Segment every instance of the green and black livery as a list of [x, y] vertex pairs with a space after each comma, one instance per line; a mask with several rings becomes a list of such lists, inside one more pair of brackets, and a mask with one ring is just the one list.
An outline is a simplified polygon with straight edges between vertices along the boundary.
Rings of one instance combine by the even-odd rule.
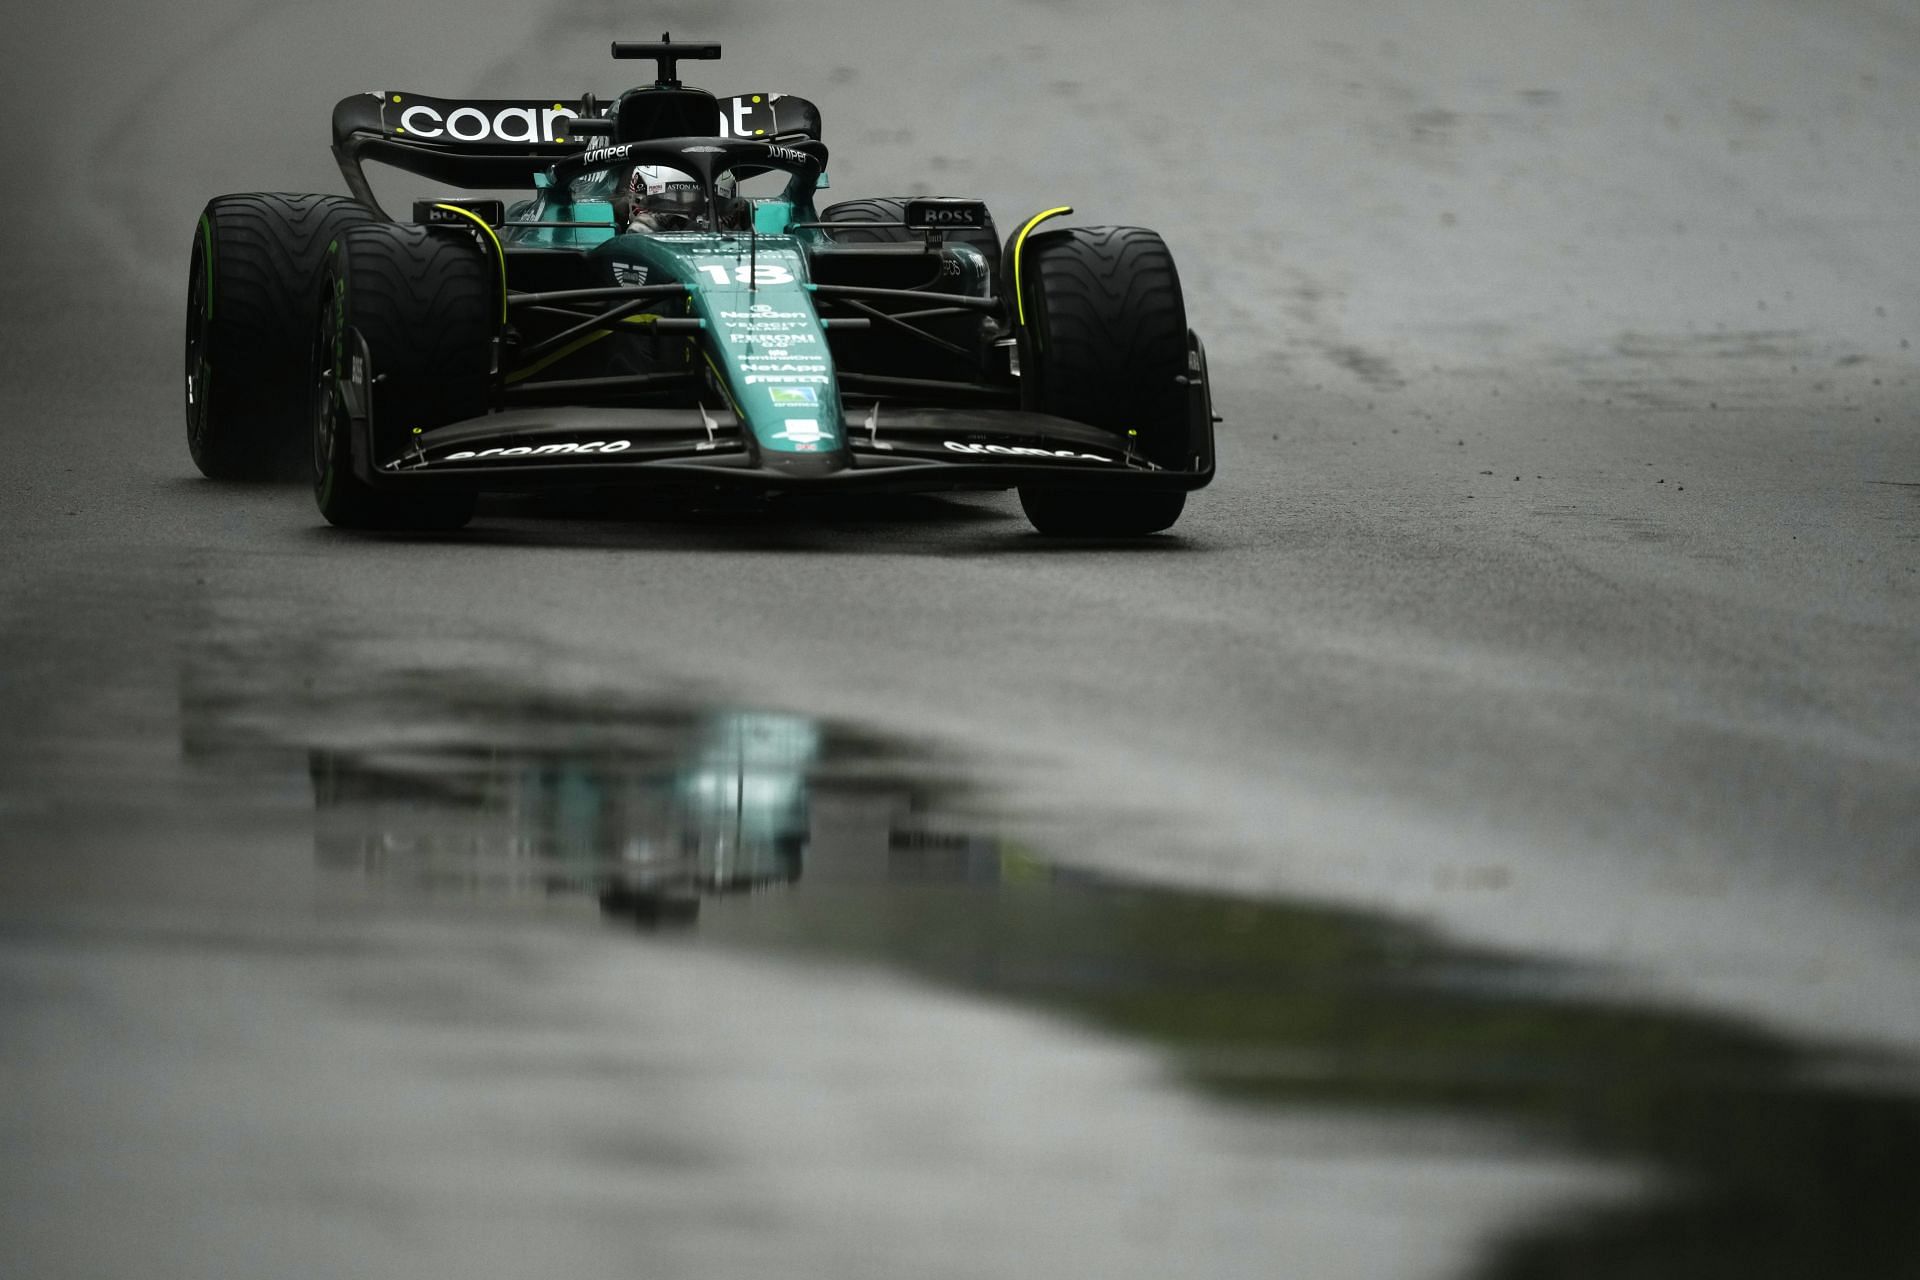
[[[1017, 489], [1034, 526], [1047, 533], [1125, 537], [1167, 529], [1213, 473], [1213, 421], [1203, 346], [1188, 326], [1177, 271], [1161, 237], [1140, 227], [1062, 228], [1058, 206], [1028, 217], [1003, 242], [984, 203], [951, 197], [856, 200], [817, 209], [828, 158], [816, 106], [788, 95], [748, 94], [722, 99], [678, 82], [678, 60], [719, 57], [717, 44], [615, 43], [614, 56], [657, 60], [658, 80], [613, 99], [453, 101], [387, 91], [344, 99], [334, 111], [334, 149], [352, 197], [248, 194], [212, 200], [195, 235], [187, 314], [186, 387], [190, 448], [206, 474], [237, 479], [281, 474], [308, 454], [320, 510], [334, 524], [362, 528], [456, 528], [471, 518], [478, 493], [571, 486], [763, 491]], [[628, 231], [621, 176], [646, 163], [694, 177], [719, 230]], [[454, 197], [416, 202], [403, 222], [381, 208], [362, 166], [380, 161], [461, 190], [523, 190], [522, 200]], [[733, 224], [722, 218], [715, 182], [726, 175], [757, 193]]]

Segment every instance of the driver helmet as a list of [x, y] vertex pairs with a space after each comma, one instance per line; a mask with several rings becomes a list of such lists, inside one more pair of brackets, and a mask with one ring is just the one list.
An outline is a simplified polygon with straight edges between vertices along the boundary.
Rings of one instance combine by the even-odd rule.
[[728, 172], [715, 179], [715, 205], [719, 214], [719, 228], [707, 226], [707, 203], [696, 178], [682, 171], [661, 165], [641, 165], [632, 169], [627, 183], [628, 231], [648, 232], [745, 229], [751, 217], [750, 203], [738, 196], [736, 179]]

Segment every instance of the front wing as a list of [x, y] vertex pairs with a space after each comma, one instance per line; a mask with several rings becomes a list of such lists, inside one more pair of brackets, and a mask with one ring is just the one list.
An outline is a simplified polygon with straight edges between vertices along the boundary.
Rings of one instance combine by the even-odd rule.
[[951, 408], [888, 409], [884, 404], [851, 416], [845, 441], [822, 437], [815, 452], [761, 452], [727, 410], [572, 406], [511, 410], [423, 431], [398, 456], [369, 456], [366, 423], [355, 423], [355, 465], [363, 480], [383, 491], [438, 489], [525, 490], [581, 485], [786, 491], [845, 488], [892, 492], [952, 489], [1004, 489], [1030, 483], [1082, 489], [1196, 490], [1211, 481], [1214, 468], [1211, 422], [1206, 420], [1185, 467], [1169, 469], [1132, 454], [1107, 432], [1054, 416], [1011, 409]]

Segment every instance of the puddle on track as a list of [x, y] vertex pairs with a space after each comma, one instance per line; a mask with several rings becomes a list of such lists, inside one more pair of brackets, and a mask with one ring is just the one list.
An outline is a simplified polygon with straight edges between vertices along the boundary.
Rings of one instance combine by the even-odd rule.
[[315, 855], [329, 874], [361, 878], [377, 892], [596, 898], [609, 925], [682, 945], [874, 965], [1116, 1034], [1157, 1050], [1194, 1089], [1234, 1105], [1476, 1120], [1566, 1155], [1623, 1163], [1651, 1175], [1648, 1197], [1553, 1216], [1497, 1242], [1475, 1274], [1488, 1277], [1920, 1276], [1920, 1101], [1897, 1085], [1907, 1067], [1784, 1040], [1734, 1020], [1606, 1001], [1598, 975], [1451, 942], [1378, 915], [1142, 885], [1074, 869], [994, 833], [989, 795], [964, 761], [921, 746], [787, 714], [622, 703], [605, 697], [532, 692], [417, 673], [363, 692], [331, 731], [235, 698], [188, 698], [189, 752], [209, 768], [271, 752], [304, 754], [316, 802]]

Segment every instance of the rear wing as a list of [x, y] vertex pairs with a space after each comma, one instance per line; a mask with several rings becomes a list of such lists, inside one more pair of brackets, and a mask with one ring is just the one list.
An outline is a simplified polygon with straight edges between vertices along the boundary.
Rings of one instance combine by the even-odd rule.
[[[370, 207], [379, 208], [361, 167], [368, 161], [384, 163], [449, 186], [467, 189], [532, 189], [536, 173], [596, 142], [600, 134], [574, 137], [569, 122], [584, 116], [605, 118], [614, 107], [590, 95], [571, 103], [561, 99], [451, 100], [397, 91], [353, 95], [338, 102], [332, 116], [333, 152], [353, 196]], [[787, 142], [820, 139], [820, 112], [812, 102], [791, 95], [760, 93], [719, 98], [714, 137]]]

